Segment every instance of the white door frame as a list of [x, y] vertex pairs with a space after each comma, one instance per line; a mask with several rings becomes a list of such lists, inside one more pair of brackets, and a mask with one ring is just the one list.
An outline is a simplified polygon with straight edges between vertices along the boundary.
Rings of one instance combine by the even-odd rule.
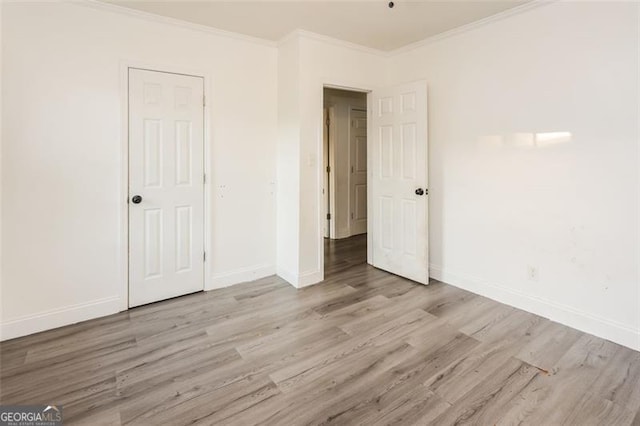
[[[316, 112], [316, 116], [321, 122], [323, 118], [324, 100], [324, 88], [344, 90], [363, 93], [367, 94], [367, 162], [368, 176], [371, 169], [371, 149], [370, 142], [371, 122], [370, 117], [372, 109], [372, 100], [371, 93], [377, 88], [367, 84], [362, 84], [355, 82], [343, 82], [327, 80], [323, 82], [317, 87], [321, 94], [320, 101]], [[318, 259], [321, 281], [324, 280], [324, 267], [325, 263], [324, 250], [324, 241], [323, 224], [322, 220], [326, 220], [323, 199], [322, 188], [324, 184], [323, 173], [325, 173], [322, 161], [318, 161], [317, 174], [318, 180], [317, 194], [318, 200]], [[370, 265], [372, 261], [371, 247], [372, 249], [371, 229], [371, 221], [367, 220], [367, 261]], [[317, 158], [323, 158], [324, 151], [323, 134], [325, 127], [323, 122], [320, 127], [322, 130], [318, 138], [317, 149]], [[369, 185], [367, 188], [367, 216], [371, 218], [370, 205], [371, 191]]]
[[204, 291], [212, 289], [210, 269], [211, 261], [211, 198], [210, 193], [211, 171], [211, 111], [212, 73], [205, 70], [197, 70], [170, 65], [152, 64], [135, 61], [121, 61], [120, 66], [120, 101], [121, 105], [120, 184], [119, 213], [119, 270], [121, 279], [120, 292], [119, 296], [121, 301], [120, 311], [129, 310], [129, 207], [128, 203], [129, 191], [129, 97], [129, 69], [134, 68], [152, 71], [186, 75], [204, 78], [204, 92], [206, 100], [203, 113], [204, 172], [206, 177], [204, 188], [204, 248], [206, 255], [204, 263], [204, 280], [203, 287]]
[[[329, 153], [326, 165], [330, 167], [331, 172], [327, 173], [325, 168], [324, 174], [326, 180], [322, 183], [328, 183], [327, 194], [326, 193], [327, 200], [322, 199], [329, 208], [329, 212], [332, 218], [327, 227], [328, 231], [328, 236], [332, 239], [336, 237], [336, 224], [335, 220], [336, 214], [336, 175], [335, 154], [336, 148], [335, 144], [336, 140], [336, 123], [335, 103], [325, 107], [327, 113], [327, 117], [330, 121], [329, 132], [326, 145], [323, 138], [323, 160], [327, 149]], [[323, 128], [323, 137], [327, 130], [325, 125]], [[326, 206], [325, 213], [326, 215]]]
[[[323, 109], [323, 126], [322, 130], [323, 142], [323, 168], [329, 167], [330, 162], [327, 154], [329, 151], [329, 141], [330, 135], [327, 134], [326, 121], [330, 116], [329, 108], [325, 106]], [[325, 211], [330, 210], [330, 198], [329, 191], [331, 186], [329, 173], [325, 171], [323, 174], [323, 199], [322, 204], [324, 205]], [[327, 220], [324, 221], [323, 234], [324, 238], [330, 238], [331, 234], [330, 225]]]

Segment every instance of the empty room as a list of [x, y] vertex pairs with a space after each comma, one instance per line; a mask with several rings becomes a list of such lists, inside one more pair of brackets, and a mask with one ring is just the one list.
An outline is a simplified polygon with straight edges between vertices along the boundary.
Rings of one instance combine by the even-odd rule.
[[640, 2], [634, 1], [502, 0], [335, 1], [154, 0], [0, 1], [0, 425], [436, 425], [640, 425]]

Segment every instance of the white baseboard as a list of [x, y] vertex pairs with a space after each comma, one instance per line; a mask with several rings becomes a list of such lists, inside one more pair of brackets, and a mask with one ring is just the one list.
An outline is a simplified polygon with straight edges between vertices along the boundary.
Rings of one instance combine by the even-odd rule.
[[300, 274], [298, 278], [298, 282], [296, 286], [297, 288], [301, 288], [313, 285], [318, 283], [323, 280], [323, 276], [322, 272], [318, 270], [308, 271]]
[[323, 274], [318, 270], [310, 271], [299, 274], [299, 275], [283, 269], [278, 269], [277, 275], [286, 281], [290, 284], [297, 288], [301, 288], [316, 284], [323, 280]]
[[207, 291], [220, 288], [228, 287], [235, 284], [252, 281], [276, 274], [275, 273], [275, 269], [273, 265], [268, 263], [261, 264], [221, 273], [213, 274], [211, 278], [210, 283], [205, 289]]
[[348, 228], [341, 228], [337, 230], [336, 233], [335, 239], [342, 239], [347, 238], [351, 236], [350, 229]]
[[290, 284], [294, 286], [297, 286], [298, 279], [297, 275], [289, 271], [282, 268], [278, 268], [276, 272], [278, 276], [286, 281]]
[[[80, 322], [113, 314], [121, 311], [123, 303], [119, 296], [106, 298], [21, 317], [0, 323], [0, 341], [11, 339]], [[211, 285], [206, 290], [225, 287], [235, 284], [255, 280], [275, 274], [274, 266], [270, 264], [262, 264], [214, 275], [211, 278]]]
[[439, 265], [430, 265], [430, 277], [443, 282], [489, 298], [497, 301], [541, 316], [576, 329], [611, 341], [636, 350], [640, 351], [640, 331], [621, 323], [604, 318], [576, 309], [572, 307], [510, 289], [506, 286], [487, 282], [481, 279], [457, 271], [443, 270]]
[[122, 305], [121, 297], [117, 296], [97, 300], [38, 313], [6, 321], [0, 324], [0, 341], [2, 341], [64, 326], [113, 314], [119, 312]]

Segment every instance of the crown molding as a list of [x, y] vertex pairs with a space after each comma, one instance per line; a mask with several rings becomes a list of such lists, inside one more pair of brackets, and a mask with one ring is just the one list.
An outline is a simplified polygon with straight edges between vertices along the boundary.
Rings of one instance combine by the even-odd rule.
[[277, 47], [277, 43], [273, 41], [230, 31], [223, 30], [208, 26], [189, 22], [182, 20], [128, 8], [121, 6], [96, 0], [74, 0], [69, 3], [128, 16], [152, 22], [165, 24], [227, 38], [269, 47]]
[[338, 39], [324, 35], [301, 29], [296, 29], [278, 41], [277, 45], [280, 46], [294, 37], [306, 38], [333, 45], [383, 57], [392, 57], [401, 54], [406, 53], [441, 40], [445, 39], [481, 28], [489, 24], [509, 18], [537, 8], [546, 5], [558, 2], [559, 0], [532, 0], [523, 4], [493, 15], [487, 17], [420, 40], [389, 51], [385, 51]]
[[531, 0], [519, 6], [514, 7], [493, 15], [487, 17], [452, 29], [426, 38], [387, 52], [385, 52], [387, 57], [392, 57], [400, 54], [407, 53], [414, 50], [436, 42], [445, 39], [468, 32], [478, 29], [492, 23], [500, 21], [540, 7], [557, 2], [561, 0]]
[[472, 31], [490, 24], [531, 10], [543, 6], [557, 2], [561, 0], [532, 0], [518, 6], [487, 17], [420, 40], [389, 51], [382, 50], [301, 29], [296, 29], [277, 41], [270, 40], [225, 30], [150, 13], [96, 0], [73, 0], [71, 4], [86, 6], [95, 9], [107, 11], [146, 20], [152, 22], [161, 23], [232, 39], [269, 47], [278, 47], [295, 37], [308, 39], [380, 57], [391, 57], [412, 51], [441, 40]]
[[299, 38], [299, 33], [297, 33], [301, 30], [294, 30], [287, 34], [281, 38], [275, 43], [278, 48], [282, 46], [292, 40], [295, 39]]
[[305, 38], [311, 40], [318, 41], [326, 44], [330, 44], [335, 46], [349, 49], [372, 55], [386, 57], [389, 53], [382, 50], [369, 47], [324, 35], [301, 29], [296, 29], [278, 41], [278, 46], [279, 46], [287, 42], [294, 37]]

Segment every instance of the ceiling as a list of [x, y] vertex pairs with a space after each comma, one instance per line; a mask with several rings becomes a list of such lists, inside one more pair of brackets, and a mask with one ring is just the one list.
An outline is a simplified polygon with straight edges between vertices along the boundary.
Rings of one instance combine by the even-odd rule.
[[472, 22], [479, 20], [522, 4], [528, 0], [470, 1], [455, 0], [433, 1], [411, 1], [395, 0], [395, 8], [389, 9], [388, 0], [324, 1], [307, 0], [287, 1], [274, 1], [262, 0], [256, 1], [232, 0], [228, 1], [206, 0], [195, 1], [187, 0], [104, 0], [110, 3], [163, 16], [274, 41], [279, 40], [296, 29], [301, 29], [384, 51], [389, 51]]

